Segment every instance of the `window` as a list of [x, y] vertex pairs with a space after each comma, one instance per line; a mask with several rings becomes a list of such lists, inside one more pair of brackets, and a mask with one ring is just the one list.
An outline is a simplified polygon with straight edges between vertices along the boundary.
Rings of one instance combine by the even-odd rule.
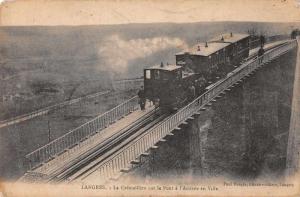
[[164, 71], [163, 70], [160, 74], [161, 76], [159, 77], [163, 80], [168, 80], [169, 78], [169, 74], [171, 73]]
[[176, 76], [177, 74], [176, 78], [178, 79], [181, 79], [182, 78], [182, 74], [180, 70], [178, 70]]
[[145, 77], [147, 79], [151, 79], [151, 71], [150, 70], [146, 70]]
[[154, 79], [160, 79], [160, 71], [158, 70], [154, 70]]
[[212, 57], [210, 56], [208, 56], [208, 60], [207, 61], [209, 65], [212, 65]]

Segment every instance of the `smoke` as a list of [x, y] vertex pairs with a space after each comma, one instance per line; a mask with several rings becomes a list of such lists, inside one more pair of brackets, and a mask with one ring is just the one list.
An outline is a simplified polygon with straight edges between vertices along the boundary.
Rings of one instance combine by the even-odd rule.
[[113, 71], [119, 72], [123, 72], [127, 70], [128, 66], [128, 62], [137, 58], [147, 57], [148, 56], [163, 50], [170, 48], [174, 48], [183, 49], [187, 48], [187, 44], [183, 40], [178, 38], [162, 37], [158, 37], [141, 39], [137, 39], [125, 40], [119, 37], [119, 35], [113, 35], [106, 38], [99, 48], [98, 52], [102, 63]]

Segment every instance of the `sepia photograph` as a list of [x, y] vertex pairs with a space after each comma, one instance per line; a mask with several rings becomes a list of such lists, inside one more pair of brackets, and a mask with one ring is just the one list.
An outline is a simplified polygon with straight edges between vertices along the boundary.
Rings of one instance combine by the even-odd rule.
[[1, 0], [0, 5], [0, 197], [21, 196], [283, 196], [300, 196], [299, 170], [300, 128], [300, 7], [300, 0], [257, 0], [253, 1], [223, 0], [185, 0], [166, 1], [150, 0], [69, 0]]

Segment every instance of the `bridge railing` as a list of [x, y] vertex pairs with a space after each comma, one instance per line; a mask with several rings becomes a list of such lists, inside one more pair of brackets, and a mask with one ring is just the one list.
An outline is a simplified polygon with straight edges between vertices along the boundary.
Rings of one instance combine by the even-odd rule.
[[[286, 34], [280, 34], [278, 35], [266, 36], [265, 39], [265, 44], [277, 41], [286, 40], [290, 39], [290, 35]], [[261, 41], [259, 36], [257, 36], [252, 39], [250, 39], [249, 44], [250, 49], [257, 48], [255, 47], [260, 47]]]
[[295, 47], [298, 44], [294, 41], [290, 42], [290, 43], [280, 46], [273, 50], [265, 53], [262, 57], [249, 61], [242, 65], [234, 71], [232, 75], [226, 77], [219, 83], [197, 98], [192, 102], [180, 110], [169, 118], [146, 132], [138, 138], [118, 152], [111, 158], [104, 163], [96, 169], [100, 176], [105, 179], [114, 177], [120, 170], [125, 169], [129, 166], [130, 162], [134, 160], [139, 157], [142, 153], [146, 152], [149, 148], [153, 146], [161, 139], [177, 127], [189, 117], [199, 110], [204, 106], [209, 103], [212, 99], [249, 74], [259, 67], [264, 63], [273, 59]]
[[43, 146], [32, 152], [26, 155], [29, 165], [29, 170], [30, 170], [53, 158], [57, 155], [78, 144], [95, 133], [100, 131], [112, 123], [133, 111], [137, 109], [138, 105], [138, 97], [136, 96], [119, 105], [101, 115], [82, 125], [72, 130], [60, 137]]
[[275, 35], [266, 37], [266, 43], [268, 43], [282, 40], [286, 40], [290, 39], [290, 35], [288, 34], [278, 34], [280, 35]]
[[139, 89], [142, 84], [143, 86], [144, 79], [142, 78], [135, 78], [137, 79], [132, 79], [118, 80], [114, 81], [113, 86], [114, 90], [122, 91], [126, 90], [130, 90]]

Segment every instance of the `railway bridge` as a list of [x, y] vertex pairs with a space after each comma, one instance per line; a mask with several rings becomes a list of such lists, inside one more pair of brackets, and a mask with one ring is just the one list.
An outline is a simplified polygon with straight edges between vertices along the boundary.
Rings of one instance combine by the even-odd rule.
[[259, 58], [255, 55], [248, 59], [231, 72], [226, 77], [211, 85], [206, 92], [176, 112], [171, 114], [162, 114], [148, 103], [145, 111], [140, 111], [137, 104], [138, 98], [134, 97], [105, 113], [38, 149], [26, 156], [28, 163], [28, 171], [19, 181], [30, 181], [59, 182], [63, 181], [72, 182], [91, 180], [96, 180], [106, 181], [118, 179], [123, 175], [129, 172], [151, 154], [151, 151], [157, 149], [163, 143], [171, 137], [181, 132], [184, 125], [190, 124], [191, 120], [204, 115], [207, 109], [213, 105], [226, 94], [239, 86], [265, 67], [273, 66], [269, 64], [298, 46], [296, 40], [287, 40], [271, 47], [263, 56]]

